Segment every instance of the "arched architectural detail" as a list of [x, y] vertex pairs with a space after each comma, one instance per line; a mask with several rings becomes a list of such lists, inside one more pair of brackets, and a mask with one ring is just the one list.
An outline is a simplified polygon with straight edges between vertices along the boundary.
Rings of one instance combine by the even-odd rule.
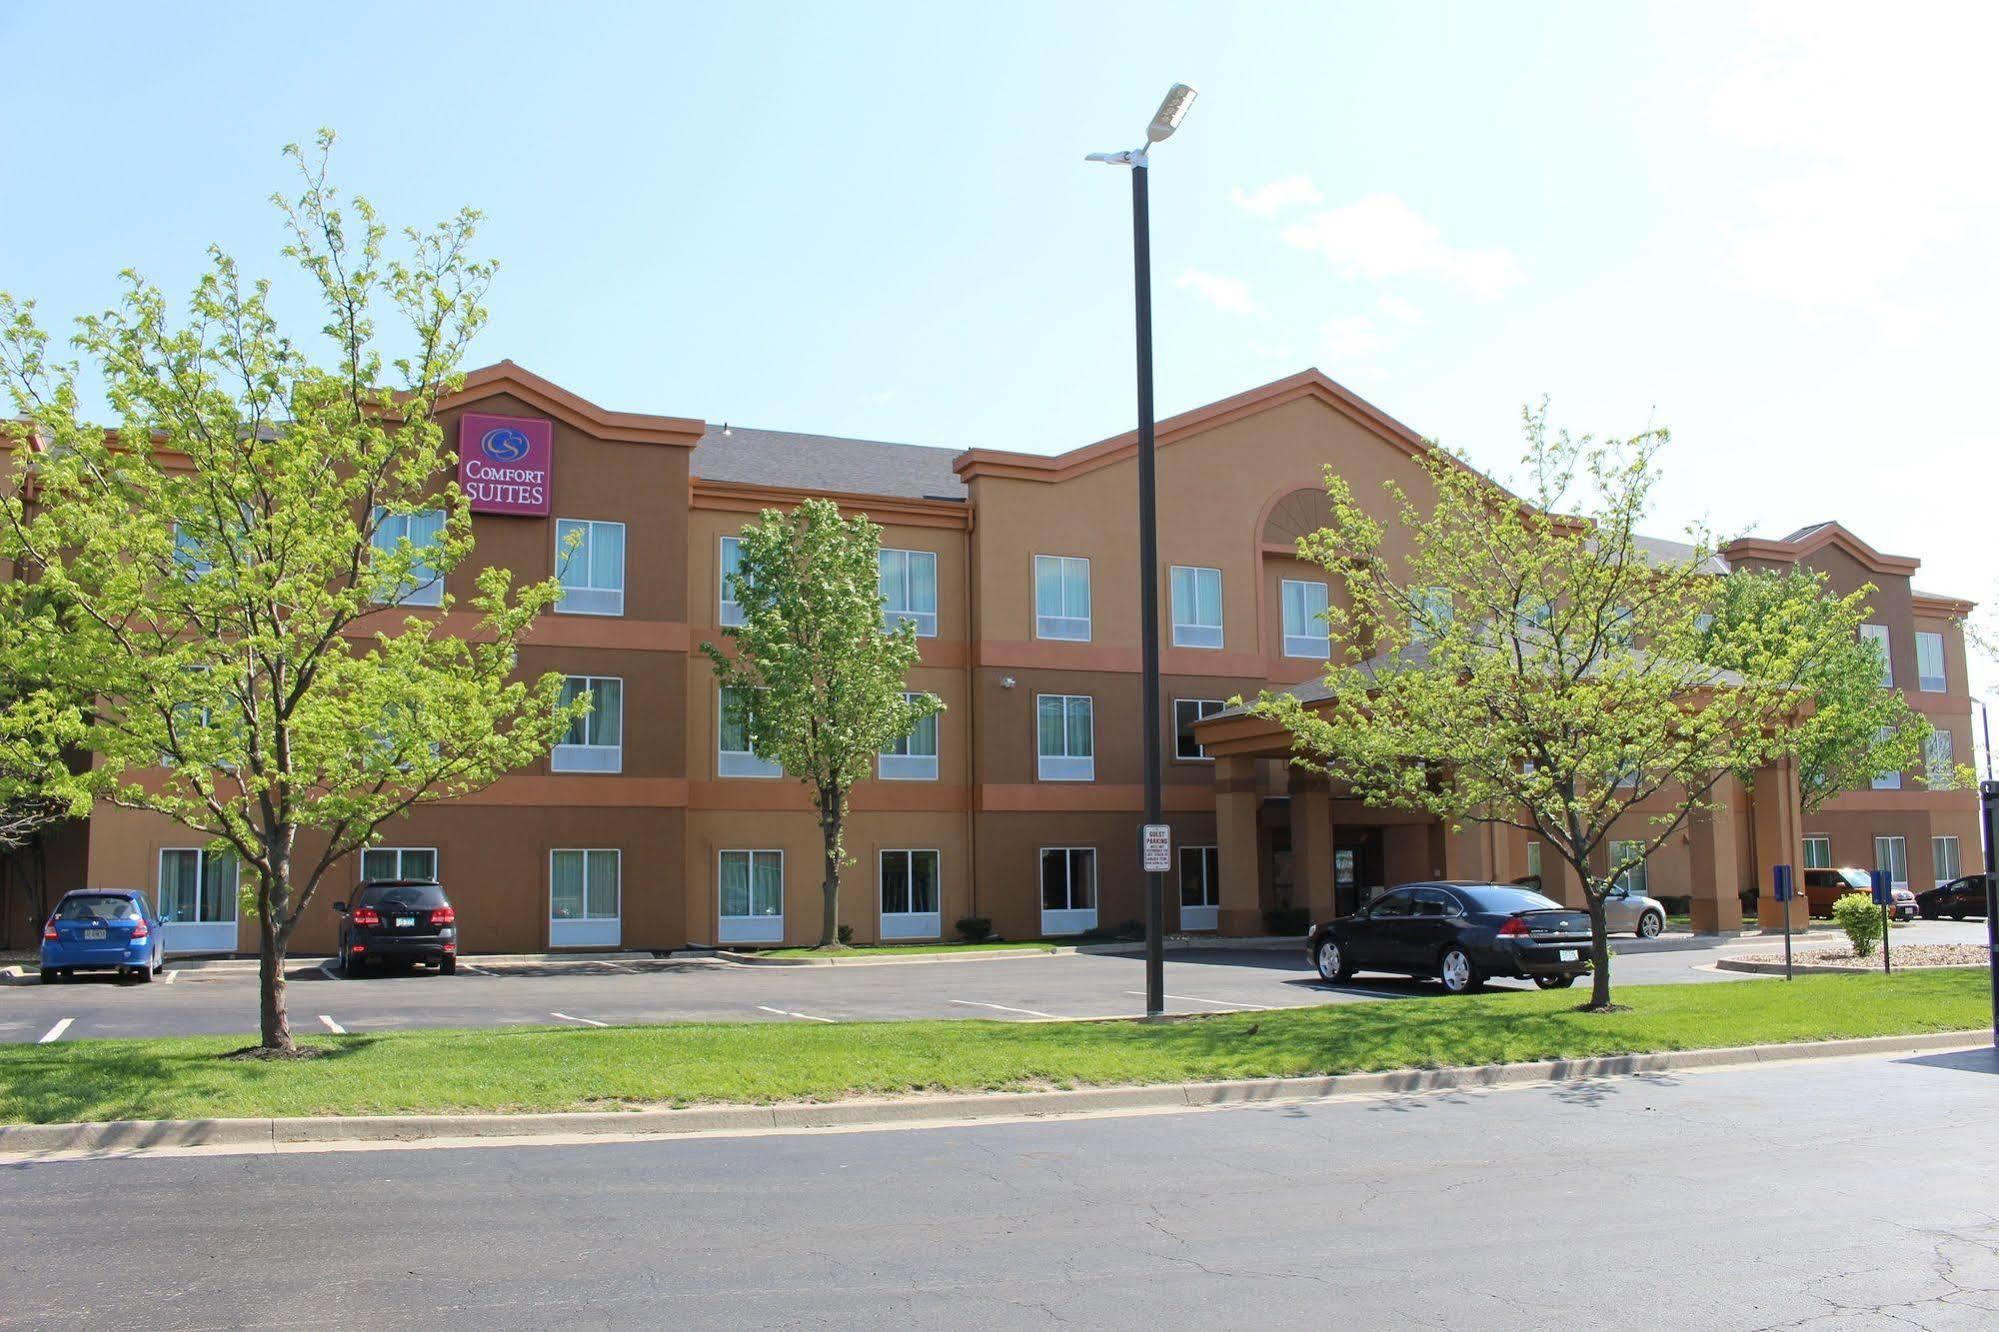
[[1297, 540], [1325, 528], [1331, 521], [1330, 501], [1323, 487], [1313, 486], [1282, 493], [1267, 510], [1260, 537], [1265, 545], [1294, 546]]

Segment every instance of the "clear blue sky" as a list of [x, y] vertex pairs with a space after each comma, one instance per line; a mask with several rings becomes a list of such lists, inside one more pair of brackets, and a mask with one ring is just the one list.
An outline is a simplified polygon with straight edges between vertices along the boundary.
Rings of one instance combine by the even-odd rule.
[[476, 361], [510, 357], [611, 407], [955, 446], [1064, 449], [1128, 428], [1131, 414], [1127, 178], [1081, 156], [1132, 144], [1168, 82], [1191, 81], [1202, 96], [1153, 171], [1160, 410], [1178, 411], [1314, 363], [1407, 422], [1504, 473], [1516, 455], [1519, 406], [1548, 393], [1561, 423], [1612, 434], [1666, 422], [1676, 433], [1657, 531], [1703, 516], [1724, 532], [1776, 533], [1835, 516], [1880, 548], [1925, 558], [1919, 584], [1991, 601], [1999, 596], [1991, 528], [1999, 449], [1991, 404], [1999, 278], [1989, 221], [1999, 200], [1991, 6], [1896, 13], [1839, 6], [1423, 4], [1211, 5], [342, 5], [333, 22], [306, 6], [97, 6], [0, 0], [0, 48], [10, 52], [0, 154], [0, 286], [38, 298], [52, 321], [106, 304], [128, 263], [179, 291], [212, 240], [272, 270], [280, 237], [264, 196], [288, 182], [276, 149], [326, 123], [342, 133], [336, 172], [398, 220], [429, 220], [467, 202], [488, 212], [484, 246], [504, 264]]

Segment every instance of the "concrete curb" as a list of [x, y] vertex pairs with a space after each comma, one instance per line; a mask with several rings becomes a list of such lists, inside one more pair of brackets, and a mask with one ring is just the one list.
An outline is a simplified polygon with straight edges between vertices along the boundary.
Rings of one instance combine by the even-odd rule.
[[274, 1147], [284, 1144], [592, 1135], [643, 1136], [976, 1121], [1140, 1109], [1181, 1109], [1371, 1094], [1405, 1094], [1464, 1088], [1482, 1088], [1820, 1058], [1937, 1050], [1986, 1044], [1991, 1033], [1975, 1030], [1436, 1069], [1029, 1092], [946, 1095], [825, 1102], [511, 1115], [422, 1115], [232, 1119], [0, 1125], [0, 1157], [77, 1152], [123, 1152], [192, 1147]]
[[[1717, 969], [1763, 975], [1783, 975], [1787, 969], [1781, 959], [1720, 958], [1714, 964]], [[1796, 959], [1791, 970], [1796, 974], [1825, 974], [1848, 975], [1878, 973], [1881, 969], [1878, 964], [1852, 966], [1816, 963]], [[1983, 969], [1980, 963], [1896, 965], [1894, 971]]]

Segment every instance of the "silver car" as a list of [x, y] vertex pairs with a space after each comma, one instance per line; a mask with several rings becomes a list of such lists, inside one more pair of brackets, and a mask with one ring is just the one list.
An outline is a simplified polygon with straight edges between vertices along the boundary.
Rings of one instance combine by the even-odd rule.
[[1661, 902], [1642, 893], [1633, 892], [1621, 885], [1612, 888], [1605, 902], [1606, 927], [1613, 933], [1629, 931], [1642, 938], [1656, 938], [1664, 930], [1667, 911]]

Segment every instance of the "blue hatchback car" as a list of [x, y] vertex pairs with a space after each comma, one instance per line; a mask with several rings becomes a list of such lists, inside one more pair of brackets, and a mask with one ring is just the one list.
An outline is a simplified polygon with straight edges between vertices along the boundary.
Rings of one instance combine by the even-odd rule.
[[80, 970], [115, 970], [123, 977], [143, 982], [150, 982], [163, 961], [163, 926], [142, 892], [132, 890], [87, 889], [69, 892], [60, 900], [44, 927], [41, 949], [41, 981], [48, 985], [68, 978], [72, 972]]

